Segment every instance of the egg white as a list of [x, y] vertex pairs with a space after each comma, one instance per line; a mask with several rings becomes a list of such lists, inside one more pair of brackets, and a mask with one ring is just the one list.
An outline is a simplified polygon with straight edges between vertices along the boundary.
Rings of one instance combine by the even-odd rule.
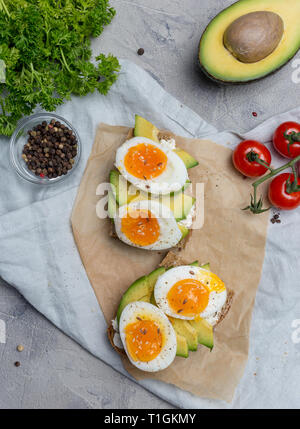
[[[119, 330], [122, 343], [129, 359], [132, 364], [141, 370], [149, 372], [154, 372], [162, 370], [168, 367], [173, 361], [176, 355], [177, 347], [177, 341], [175, 332], [173, 327], [169, 320], [160, 309], [149, 303], [140, 301], [130, 303], [126, 306], [121, 314], [119, 325]], [[152, 360], [148, 362], [135, 361], [131, 357], [127, 349], [126, 339], [126, 335], [125, 331], [127, 326], [128, 325], [137, 321], [136, 317], [147, 318], [156, 322], [158, 325], [165, 340], [165, 342], [158, 356], [157, 356]]]
[[[169, 306], [167, 298], [167, 294], [174, 284], [183, 279], [193, 279], [201, 281], [201, 275], [207, 275], [209, 271], [199, 267], [191, 266], [180, 266], [168, 270], [158, 278], [154, 290], [154, 295], [156, 303], [163, 312], [169, 316], [176, 318], [187, 320], [194, 320], [195, 317], [184, 316], [173, 311]], [[208, 305], [198, 316], [207, 320], [216, 313], [220, 311], [225, 303], [227, 298], [227, 292], [226, 289], [218, 293], [215, 291], [211, 291], [209, 295]]]
[[[181, 232], [178, 226], [173, 213], [168, 207], [154, 200], [143, 200], [139, 201], [136, 201], [120, 207], [114, 219], [116, 233], [119, 239], [125, 243], [132, 246], [149, 250], [162, 250], [172, 248], [181, 240], [182, 236]], [[149, 210], [157, 218], [160, 229], [160, 234], [158, 239], [155, 243], [145, 246], [141, 246], [131, 242], [127, 236], [122, 232], [121, 227], [122, 218], [127, 215], [128, 210], [140, 210]]]
[[[139, 189], [145, 192], [155, 194], [169, 194], [178, 191], [183, 188], [188, 179], [188, 175], [186, 167], [181, 158], [170, 148], [165, 145], [155, 142], [147, 138], [141, 137], [135, 137], [126, 141], [123, 145], [118, 148], [116, 155], [116, 160], [115, 165], [125, 179]], [[168, 159], [166, 168], [162, 173], [162, 174], [155, 178], [147, 180], [143, 180], [136, 177], [129, 173], [126, 169], [124, 161], [126, 154], [130, 148], [143, 143], [152, 145], [164, 152]]]

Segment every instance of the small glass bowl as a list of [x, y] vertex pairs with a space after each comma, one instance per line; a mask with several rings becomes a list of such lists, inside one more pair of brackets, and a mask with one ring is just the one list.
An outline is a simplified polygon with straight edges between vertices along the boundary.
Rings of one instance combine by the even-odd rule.
[[[32, 183], [46, 185], [54, 184], [63, 180], [70, 176], [77, 166], [80, 160], [81, 156], [82, 145], [78, 134], [75, 128], [64, 118], [58, 115], [50, 113], [38, 113], [27, 117], [20, 121], [10, 140], [10, 161], [17, 174], [24, 179]], [[72, 169], [69, 170], [67, 174], [59, 176], [55, 178], [42, 177], [34, 173], [28, 168], [26, 163], [22, 157], [24, 145], [27, 143], [29, 130], [45, 121], [48, 123], [53, 119], [60, 122], [70, 129], [71, 129], [77, 140], [77, 152]]]

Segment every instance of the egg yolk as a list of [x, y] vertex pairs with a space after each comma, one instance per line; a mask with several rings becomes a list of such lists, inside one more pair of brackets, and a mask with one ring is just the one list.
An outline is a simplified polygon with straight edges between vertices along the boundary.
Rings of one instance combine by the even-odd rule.
[[167, 295], [167, 298], [170, 308], [179, 315], [189, 317], [193, 317], [200, 314], [207, 307], [209, 299], [209, 290], [204, 284], [199, 281], [195, 279], [183, 279], [174, 284], [170, 289]]
[[125, 329], [127, 350], [133, 360], [138, 361], [144, 362], [148, 362], [156, 358], [159, 354], [163, 346], [163, 337], [159, 325], [155, 322], [151, 320], [145, 320], [137, 317], [137, 321], [127, 325]]
[[159, 223], [156, 217], [154, 217], [150, 210], [132, 210], [126, 213], [128, 214], [122, 218], [121, 223], [121, 230], [128, 239], [134, 244], [141, 246], [147, 246], [152, 244], [156, 242], [160, 235], [160, 228]]
[[217, 293], [220, 293], [226, 290], [226, 288], [224, 282], [215, 274], [211, 272], [206, 273], [208, 274], [203, 274], [203, 272], [201, 272], [197, 277], [198, 280], [208, 288], [209, 292], [213, 291]]
[[161, 175], [166, 168], [167, 163], [168, 159], [165, 153], [161, 150], [155, 146], [150, 144], [141, 143], [129, 149], [125, 157], [124, 162], [125, 167], [128, 173], [139, 179], [147, 180], [155, 178]]

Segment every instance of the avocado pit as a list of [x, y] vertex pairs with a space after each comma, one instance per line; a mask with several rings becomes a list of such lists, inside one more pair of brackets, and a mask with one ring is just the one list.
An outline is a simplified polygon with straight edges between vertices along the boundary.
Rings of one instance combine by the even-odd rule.
[[224, 34], [223, 43], [226, 48], [235, 58], [244, 63], [254, 63], [262, 60], [271, 54], [278, 46], [282, 38], [284, 31], [284, 23], [281, 17], [277, 14], [273, 12], [263, 11], [258, 11], [246, 14], [238, 18], [229, 25]]

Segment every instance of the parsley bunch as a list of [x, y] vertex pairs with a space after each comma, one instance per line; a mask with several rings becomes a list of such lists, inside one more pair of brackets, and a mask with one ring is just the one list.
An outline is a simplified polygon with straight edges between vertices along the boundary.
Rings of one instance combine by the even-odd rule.
[[115, 14], [115, 10], [109, 6], [109, 0], [0, 0], [0, 58], [5, 65], [6, 71], [6, 81], [0, 84], [0, 133], [8, 136], [12, 134], [18, 121], [22, 116], [31, 114], [35, 107], [39, 105], [47, 111], [52, 111], [66, 99], [70, 99], [71, 94], [83, 96], [97, 89], [101, 94], [106, 94], [111, 86], [115, 81], [120, 67], [118, 61], [114, 56], [101, 54], [95, 58], [95, 63], [91, 62], [91, 44], [90, 37], [97, 37], [102, 33], [104, 26], [110, 23]]

